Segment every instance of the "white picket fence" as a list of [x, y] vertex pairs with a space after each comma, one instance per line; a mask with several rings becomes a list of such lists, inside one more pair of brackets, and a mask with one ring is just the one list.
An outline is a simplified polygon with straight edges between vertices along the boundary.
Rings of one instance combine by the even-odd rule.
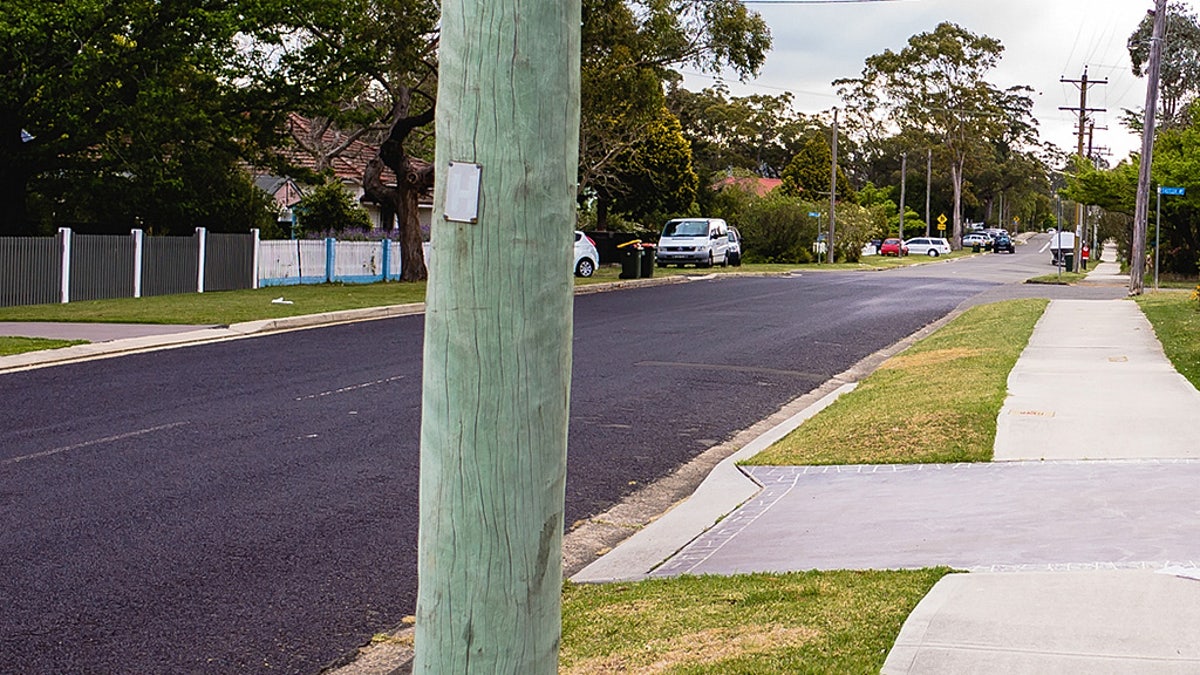
[[[275, 240], [259, 241], [258, 267], [258, 286], [273, 286], [324, 283], [328, 282], [365, 283], [387, 280], [398, 280], [402, 274], [400, 243], [387, 240], [369, 242], [355, 241], [341, 241], [329, 238], [322, 240]], [[429, 243], [423, 245], [426, 264], [429, 258]]]

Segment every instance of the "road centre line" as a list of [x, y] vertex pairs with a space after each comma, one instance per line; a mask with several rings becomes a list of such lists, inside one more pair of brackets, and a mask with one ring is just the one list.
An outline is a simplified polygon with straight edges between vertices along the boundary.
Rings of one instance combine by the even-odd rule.
[[324, 397], [336, 394], [345, 393], [357, 390], [388, 383], [404, 379], [405, 375], [400, 375], [378, 380], [349, 386], [337, 389], [295, 398], [296, 402]]
[[21, 456], [0, 460], [0, 466], [6, 466], [29, 460], [47, 457], [100, 444], [123, 440], [190, 424], [190, 422], [183, 421], [177, 422], [87, 441], [67, 446], [60, 447]]

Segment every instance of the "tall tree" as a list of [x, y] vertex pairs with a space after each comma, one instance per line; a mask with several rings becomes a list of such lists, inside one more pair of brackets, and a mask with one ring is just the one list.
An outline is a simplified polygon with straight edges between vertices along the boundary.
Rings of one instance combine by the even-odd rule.
[[[781, 189], [784, 194], [801, 197], [817, 202], [822, 195], [828, 198], [832, 163], [832, 154], [831, 145], [823, 133], [809, 134], [802, 147], [783, 170]], [[839, 166], [837, 177], [837, 194], [843, 200], [853, 199], [853, 191], [845, 174]]]
[[641, 138], [623, 153], [615, 176], [622, 186], [622, 191], [609, 196], [614, 209], [637, 218], [685, 213], [695, 200], [698, 187], [698, 178], [694, 169], [690, 144], [682, 135], [679, 121], [663, 107], [659, 117], [650, 124]]
[[[1160, 61], [1159, 88], [1160, 107], [1157, 112], [1161, 124], [1166, 127], [1178, 124], [1186, 125], [1189, 121], [1188, 105], [1200, 92], [1200, 24], [1195, 13], [1185, 3], [1176, 1], [1168, 4], [1166, 31], [1167, 35]], [[1128, 47], [1133, 73], [1139, 77], [1144, 77], [1150, 54], [1150, 43], [1153, 26], [1153, 17], [1147, 15], [1129, 38]]]
[[[326, 77], [343, 81], [350, 95], [316, 101], [306, 112], [314, 118], [307, 134], [295, 134], [293, 140], [316, 159], [318, 167], [350, 148], [353, 141], [361, 139], [379, 148], [365, 168], [362, 180], [366, 196], [380, 205], [385, 223], [398, 223], [401, 254], [401, 281], [419, 281], [427, 278], [418, 208], [419, 198], [432, 188], [434, 179], [430, 125], [434, 121], [438, 38], [439, 4], [433, 0], [328, 0], [308, 16], [300, 40], [315, 51], [337, 55], [337, 70]], [[337, 139], [332, 143], [323, 142], [328, 138]]]
[[860, 78], [839, 80], [835, 82], [860, 128], [877, 131], [891, 124], [925, 134], [938, 140], [948, 154], [953, 192], [953, 241], [961, 241], [964, 170], [968, 155], [979, 149], [983, 139], [1001, 137], [1007, 127], [1023, 125], [1031, 105], [1024, 87], [1002, 90], [986, 81], [985, 76], [1000, 60], [1004, 47], [994, 38], [977, 35], [953, 23], [943, 21], [933, 31], [912, 36], [900, 52], [889, 50], [867, 58]]
[[722, 83], [695, 93], [672, 84], [667, 95], [667, 106], [679, 117], [684, 135], [693, 146], [693, 157], [699, 172], [708, 176], [735, 169], [742, 169], [764, 177], [779, 178], [788, 162], [798, 151], [804, 139], [812, 132], [821, 128], [817, 122], [793, 111], [790, 92], [774, 96], [756, 95], [733, 97]]
[[[139, 177], [127, 190], [161, 190], [164, 198], [174, 198], [182, 181], [191, 180], [184, 188], [203, 192], [203, 176], [221, 173], [220, 169], [182, 171], [211, 153], [211, 163], [232, 166], [234, 160], [259, 160], [264, 148], [276, 145], [283, 113], [312, 95], [335, 96], [342, 94], [338, 81], [317, 81], [312, 74], [324, 71], [334, 55], [294, 47], [290, 40], [314, 0], [293, 3], [201, 0], [166, 3], [142, 1], [88, 0], [66, 3], [51, 0], [0, 0], [0, 149], [0, 234], [32, 234], [38, 227], [27, 208], [32, 186], [44, 179], [43, 191], [71, 183], [59, 179], [76, 176], [78, 187], [100, 175]], [[49, 204], [61, 203], [61, 194], [44, 194]], [[138, 216], [153, 217], [153, 208]]]
[[579, 187], [581, 198], [597, 197], [602, 214], [611, 198], [627, 189], [620, 179], [622, 162], [662, 115], [664, 83], [679, 77], [671, 67], [688, 65], [712, 72], [728, 66], [740, 75], [753, 75], [761, 67], [770, 44], [770, 33], [763, 19], [737, 0], [583, 0], [582, 107]]

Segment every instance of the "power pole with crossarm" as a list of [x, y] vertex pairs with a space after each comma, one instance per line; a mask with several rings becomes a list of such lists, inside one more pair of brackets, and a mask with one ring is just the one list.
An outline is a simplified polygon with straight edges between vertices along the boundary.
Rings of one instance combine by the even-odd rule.
[[[1087, 107], [1088, 87], [1107, 83], [1107, 79], [1099, 80], [1089, 80], [1086, 65], [1081, 79], [1075, 80], [1060, 77], [1060, 82], [1076, 84], [1080, 90], [1080, 103], [1077, 108], [1067, 107], [1059, 107], [1060, 110], [1072, 111], [1078, 113], [1078, 120], [1077, 137], [1078, 141], [1077, 154], [1080, 158], [1086, 158], [1085, 151], [1085, 142], [1088, 138], [1088, 126], [1090, 119], [1089, 113], [1096, 112], [1103, 112], [1107, 109]], [[1076, 261], [1080, 260], [1080, 250], [1082, 239], [1083, 203], [1076, 203], [1075, 232], [1075, 247], [1072, 258]]]

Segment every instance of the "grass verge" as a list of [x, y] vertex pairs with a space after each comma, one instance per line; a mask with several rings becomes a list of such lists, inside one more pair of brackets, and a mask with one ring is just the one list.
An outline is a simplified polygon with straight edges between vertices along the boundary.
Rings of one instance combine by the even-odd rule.
[[1026, 280], [1026, 283], [1035, 284], [1066, 285], [1070, 285], [1081, 281], [1086, 278], [1088, 272], [1062, 272], [1034, 277]]
[[[208, 325], [225, 325], [246, 321], [321, 313], [331, 311], [424, 302], [426, 283], [420, 282], [358, 285], [328, 284], [263, 288], [259, 289], [102, 300], [0, 308], [0, 321], [44, 321]], [[273, 304], [271, 300], [281, 296], [294, 304]]]
[[565, 675], [603, 673], [740, 673], [878, 673], [906, 617], [935, 583], [952, 570], [945, 568], [897, 571], [843, 571], [745, 575], [732, 577], [694, 576], [602, 585], [566, 585], [563, 598], [563, 636], [559, 671]]
[[7, 356], [35, 351], [54, 349], [88, 343], [83, 340], [62, 340], [20, 337], [0, 337], [0, 356]]
[[1138, 297], [1137, 302], [1153, 326], [1156, 334], [1168, 358], [1179, 372], [1196, 387], [1200, 389], [1200, 298], [1200, 286], [1192, 294], [1175, 292], [1146, 294]]
[[1007, 378], [1049, 301], [1042, 299], [1024, 299], [974, 307], [938, 331], [883, 364], [857, 387], [768, 449], [743, 463], [755, 465], [800, 465], [979, 462], [992, 459], [997, 417], [1007, 392]]
[[[25, 321], [199, 325], [226, 325], [246, 321], [280, 318], [342, 310], [424, 302], [426, 282], [370, 284], [327, 284], [269, 287], [260, 289], [72, 302], [67, 304], [47, 304], [0, 308], [0, 321]], [[924, 258], [917, 260], [869, 257], [860, 263], [841, 263], [833, 265], [751, 264], [735, 267], [654, 269], [654, 277], [682, 275], [693, 276], [715, 273], [731, 274], [736, 273], [761, 274], [847, 270], [879, 270], [937, 260]], [[574, 279], [577, 286], [617, 281], [621, 270], [619, 264], [599, 267], [590, 279]], [[271, 300], [281, 296], [293, 304], [272, 304]]]

